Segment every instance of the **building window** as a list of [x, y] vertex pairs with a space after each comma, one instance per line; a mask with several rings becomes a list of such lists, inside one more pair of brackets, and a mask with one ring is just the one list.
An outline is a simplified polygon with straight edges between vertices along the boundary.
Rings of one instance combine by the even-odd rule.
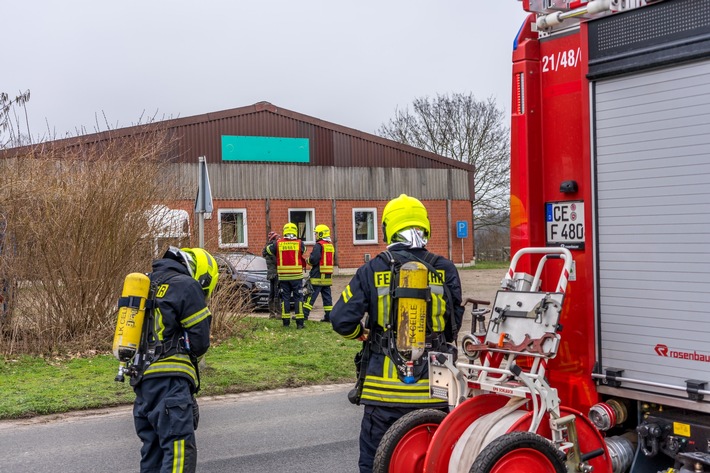
[[219, 217], [219, 246], [222, 248], [239, 248], [248, 246], [246, 219], [246, 209], [221, 209], [218, 211]]
[[353, 208], [353, 240], [354, 244], [374, 244], [378, 243], [377, 226], [375, 223], [377, 220], [377, 208]]
[[298, 233], [297, 237], [306, 243], [311, 244], [315, 244], [314, 230], [315, 224], [314, 209], [289, 209], [288, 212], [289, 218], [289, 222], [294, 223], [298, 229]]

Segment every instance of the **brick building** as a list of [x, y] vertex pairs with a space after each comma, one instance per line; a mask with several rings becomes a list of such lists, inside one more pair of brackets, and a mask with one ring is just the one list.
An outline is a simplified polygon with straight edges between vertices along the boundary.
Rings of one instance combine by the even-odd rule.
[[[250, 106], [160, 122], [158, 126], [167, 130], [177, 142], [169, 158], [175, 167], [181, 191], [179, 201], [167, 203], [171, 208], [184, 210], [194, 217], [195, 197], [198, 186], [198, 157], [205, 156], [213, 199], [213, 211], [204, 221], [204, 247], [213, 252], [251, 252], [260, 255], [270, 229], [281, 234], [284, 224], [290, 221], [296, 224], [309, 252], [314, 240], [313, 228], [319, 224], [329, 225], [336, 250], [336, 264], [340, 271], [350, 271], [385, 249], [380, 226], [382, 212], [388, 200], [403, 193], [419, 198], [427, 208], [431, 222], [432, 234], [428, 248], [459, 263], [470, 263], [473, 259], [472, 203], [473, 195], [473, 166], [373, 135], [277, 107], [267, 102], [260, 102]], [[126, 136], [141, 132], [142, 126], [111, 131], [111, 137]], [[197, 245], [197, 219], [191, 218], [189, 244]], [[466, 225], [466, 238], [457, 238], [457, 221], [459, 227]], [[99, 134], [93, 140], [104, 139]]]

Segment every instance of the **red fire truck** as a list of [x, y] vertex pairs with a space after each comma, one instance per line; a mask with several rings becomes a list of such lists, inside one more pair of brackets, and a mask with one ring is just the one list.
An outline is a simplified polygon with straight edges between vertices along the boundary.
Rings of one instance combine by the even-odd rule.
[[521, 0], [522, 7], [529, 13], [514, 42], [512, 75], [511, 174], [511, 265], [489, 314], [474, 301], [474, 326], [463, 342], [464, 359], [435, 353], [429, 356], [432, 396], [447, 398], [452, 409], [446, 416], [424, 411], [403, 417], [384, 437], [374, 471], [478, 472], [535, 473], [549, 472], [666, 473], [710, 472], [710, 235], [710, 0]]

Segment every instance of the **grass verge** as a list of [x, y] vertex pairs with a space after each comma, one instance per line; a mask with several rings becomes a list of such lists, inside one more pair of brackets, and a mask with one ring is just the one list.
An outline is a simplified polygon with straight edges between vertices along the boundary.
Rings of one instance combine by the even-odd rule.
[[509, 268], [510, 263], [507, 261], [478, 261], [475, 265], [471, 266], [466, 266], [462, 268], [459, 268], [459, 270], [476, 270], [499, 269], [505, 269]]
[[[343, 339], [332, 330], [330, 324], [313, 321], [306, 322], [306, 329], [296, 331], [294, 322], [286, 329], [280, 319], [248, 317], [242, 321], [238, 335], [210, 349], [206, 357], [206, 367], [201, 370], [202, 389], [198, 395], [206, 396], [318, 384], [354, 382], [355, 372], [353, 358], [361, 343]], [[19, 418], [133, 403], [134, 394], [127, 380], [123, 383], [113, 381], [120, 363], [111, 355], [103, 354], [89, 357], [57, 358], [23, 357], [3, 360], [0, 364], [0, 419]]]
[[[309, 321], [305, 330], [296, 331], [294, 322], [287, 330], [280, 320], [252, 317], [248, 317], [240, 321], [236, 335], [211, 348], [206, 357], [206, 368], [201, 371], [202, 387], [199, 396], [216, 395], [319, 384], [354, 382], [355, 370], [353, 359], [361, 344], [357, 342], [344, 340], [334, 332], [329, 324]], [[0, 419], [19, 418], [128, 404], [133, 403], [134, 395], [128, 381], [121, 383], [113, 381], [120, 363], [109, 353], [92, 356], [82, 356], [56, 358], [27, 356], [0, 360]], [[473, 266], [458, 269], [466, 271], [484, 269], [506, 269], [508, 262], [480, 262]], [[342, 276], [347, 282], [353, 276]], [[317, 320], [321, 314], [315, 314]]]

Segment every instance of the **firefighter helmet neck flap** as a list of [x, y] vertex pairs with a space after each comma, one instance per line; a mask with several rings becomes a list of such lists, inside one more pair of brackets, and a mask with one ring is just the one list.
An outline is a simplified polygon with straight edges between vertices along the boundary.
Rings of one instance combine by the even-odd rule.
[[430, 223], [428, 217], [427, 211], [423, 204], [416, 198], [401, 194], [400, 196], [390, 201], [385, 207], [383, 211], [382, 222], [382, 229], [385, 242], [389, 244], [396, 243], [403, 243], [410, 247], [419, 248], [425, 246], [430, 235]]

